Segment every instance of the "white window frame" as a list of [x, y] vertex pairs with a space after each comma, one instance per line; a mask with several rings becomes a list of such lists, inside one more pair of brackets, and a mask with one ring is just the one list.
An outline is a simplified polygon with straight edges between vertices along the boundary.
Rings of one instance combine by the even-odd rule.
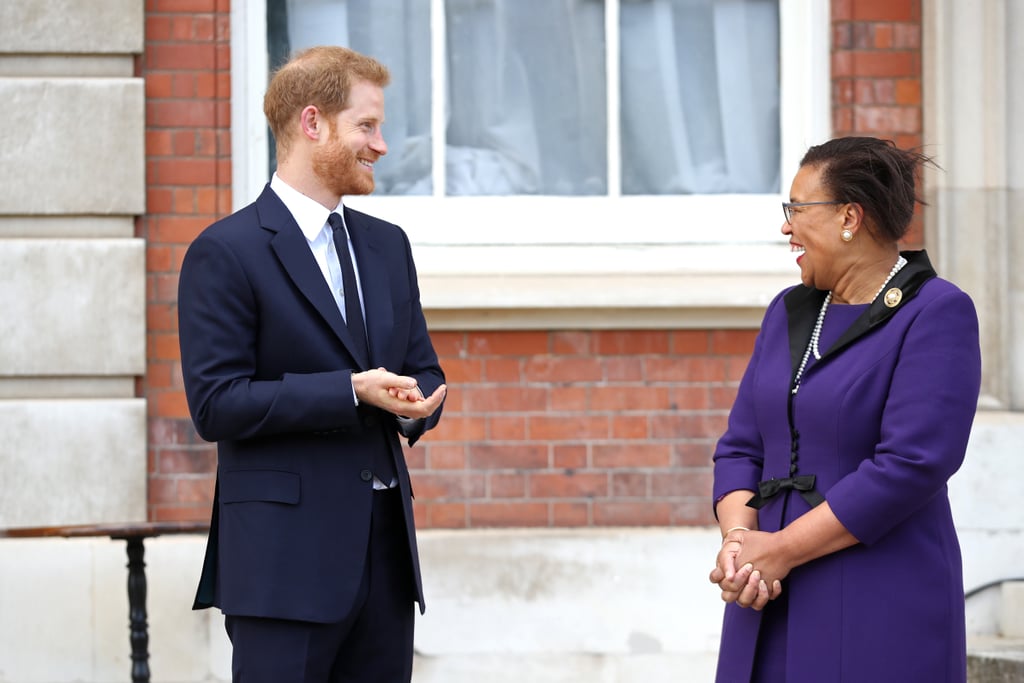
[[[831, 133], [829, 33], [829, 3], [818, 0], [780, 0], [780, 45], [781, 193], [764, 195], [623, 196], [619, 194], [617, 2], [606, 2], [608, 41], [608, 154], [610, 195], [599, 197], [516, 196], [504, 197], [444, 197], [444, 145], [434, 144], [434, 195], [401, 197], [375, 196], [346, 198], [346, 204], [401, 225], [412, 241], [420, 275], [423, 303], [433, 328], [523, 328], [750, 327], [758, 325], [763, 308], [780, 288], [797, 281], [797, 271], [781, 231], [781, 203], [806, 147], [827, 140]], [[232, 157], [234, 206], [239, 209], [258, 195], [266, 182], [268, 140], [262, 105], [267, 73], [266, 0], [232, 3]], [[433, 23], [433, 88], [445, 92], [443, 21]], [[444, 140], [444, 97], [434, 97], [433, 140]], [[433, 17], [443, 16], [443, 0], [431, 0]]]

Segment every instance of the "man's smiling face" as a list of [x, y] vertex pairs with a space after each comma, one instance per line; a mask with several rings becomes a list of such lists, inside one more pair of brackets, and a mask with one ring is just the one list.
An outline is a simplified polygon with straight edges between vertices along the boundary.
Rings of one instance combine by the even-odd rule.
[[329, 133], [318, 148], [313, 151], [313, 171], [324, 185], [339, 196], [371, 194], [375, 186], [373, 164], [388, 151], [381, 132], [384, 116], [384, 96], [382, 88], [363, 81], [353, 83], [349, 95], [349, 106], [335, 116]]

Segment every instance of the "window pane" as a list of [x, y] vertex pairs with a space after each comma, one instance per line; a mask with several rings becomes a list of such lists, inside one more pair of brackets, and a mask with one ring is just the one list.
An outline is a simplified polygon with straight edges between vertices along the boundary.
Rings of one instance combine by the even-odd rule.
[[775, 193], [780, 187], [779, 57], [779, 0], [622, 0], [620, 11], [621, 53], [621, 108], [622, 190], [624, 194]]
[[[341, 45], [376, 58], [389, 68], [393, 80], [386, 90], [384, 136], [390, 151], [375, 166], [376, 194], [431, 194], [431, 149], [430, 4], [428, 0], [267, 0], [267, 27], [271, 69], [277, 68], [294, 51], [317, 45]], [[271, 140], [271, 169], [275, 167]]]
[[[446, 0], [446, 195], [604, 195], [608, 193], [604, 0]], [[620, 145], [622, 194], [650, 195], [778, 192], [780, 185], [779, 64], [779, 0], [620, 0]], [[269, 49], [272, 69], [295, 50], [318, 44], [342, 44], [378, 58], [391, 69], [393, 81], [387, 91], [385, 135], [390, 151], [377, 165], [378, 194], [430, 194], [433, 190], [431, 171], [431, 35], [430, 0], [267, 0]]]
[[603, 0], [450, 0], [446, 1], [448, 104], [446, 163], [448, 195], [598, 195], [607, 194], [606, 106], [604, 8]]

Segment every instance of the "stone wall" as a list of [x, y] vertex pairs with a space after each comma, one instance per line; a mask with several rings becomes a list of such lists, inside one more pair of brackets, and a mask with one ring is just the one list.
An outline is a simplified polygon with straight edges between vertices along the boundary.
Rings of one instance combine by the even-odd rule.
[[136, 377], [145, 372], [144, 246], [135, 231], [136, 217], [145, 212], [144, 87], [134, 68], [143, 47], [143, 7], [137, 0], [9, 0], [0, 5], [0, 163], [0, 312], [0, 480], [4, 481], [0, 526], [143, 520], [146, 515], [146, 457], [145, 400], [136, 397]]
[[[705, 683], [713, 679], [723, 606], [707, 575], [721, 539], [715, 527], [556, 529], [431, 529], [419, 534], [427, 613], [417, 618], [414, 680], [418, 683], [565, 683]], [[0, 683], [110, 683], [127, 680], [130, 667], [124, 542], [101, 539], [8, 539], [0, 542]], [[963, 550], [966, 590], [1021, 576], [1024, 548], [1020, 541], [1024, 510], [1016, 504], [1024, 463], [1015, 451], [1024, 438], [1024, 417], [1006, 413], [980, 414], [963, 469], [951, 479], [950, 495]], [[206, 539], [200, 536], [168, 536], [147, 541], [151, 669], [155, 683], [216, 682], [230, 680], [230, 651], [220, 613], [190, 610]], [[972, 651], [991, 652], [1005, 603], [996, 584], [968, 599], [967, 614]]]

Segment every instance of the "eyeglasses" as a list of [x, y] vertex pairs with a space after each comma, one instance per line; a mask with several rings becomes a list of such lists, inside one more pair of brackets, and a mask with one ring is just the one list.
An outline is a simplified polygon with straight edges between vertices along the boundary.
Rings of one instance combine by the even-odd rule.
[[782, 207], [787, 223], [792, 224], [792, 209], [795, 207], [801, 207], [819, 205], [833, 205], [847, 203], [842, 201], [817, 201], [813, 202], [799, 202], [793, 203], [783, 202]]

